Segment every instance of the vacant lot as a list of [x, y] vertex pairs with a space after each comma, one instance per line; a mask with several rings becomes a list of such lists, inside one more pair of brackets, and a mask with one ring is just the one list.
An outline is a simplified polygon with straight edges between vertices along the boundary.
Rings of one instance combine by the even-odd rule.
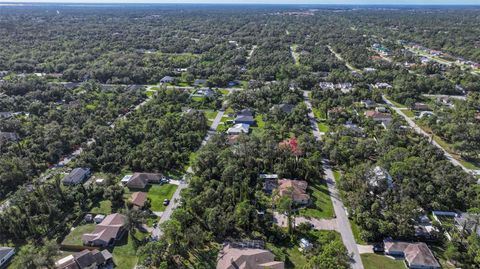
[[321, 182], [323, 183], [318, 183], [309, 185], [308, 190], [310, 194], [312, 204], [308, 208], [304, 208], [300, 210], [300, 215], [308, 217], [319, 218], [334, 218], [334, 213], [333, 206], [330, 198], [328, 189], [325, 183]]

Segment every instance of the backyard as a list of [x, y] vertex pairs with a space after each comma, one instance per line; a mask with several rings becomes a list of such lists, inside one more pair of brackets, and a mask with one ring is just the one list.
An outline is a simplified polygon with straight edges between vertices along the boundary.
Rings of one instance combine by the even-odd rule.
[[62, 243], [64, 245], [83, 245], [81, 238], [84, 233], [88, 233], [92, 232], [95, 228], [95, 224], [93, 223], [89, 223], [87, 224], [80, 225], [71, 230], [70, 232], [65, 238]]

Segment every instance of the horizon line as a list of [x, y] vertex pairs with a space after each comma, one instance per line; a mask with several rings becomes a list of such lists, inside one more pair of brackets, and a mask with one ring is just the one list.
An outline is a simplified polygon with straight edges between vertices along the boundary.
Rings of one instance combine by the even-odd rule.
[[143, 4], [160, 4], [167, 5], [190, 4], [217, 5], [285, 5], [296, 6], [300, 5], [319, 6], [431, 6], [480, 6], [480, 3], [408, 3], [313, 3], [309, 2], [301, 3], [277, 3], [256, 1], [252, 2], [219, 2], [211, 1], [199, 2], [195, 1], [173, 2], [165, 2], [153, 0], [154, 1], [135, 1], [131, 0], [123, 1], [119, 1], [115, 0], [111, 1], [106, 0], [94, 1], [47, 1], [40, 0], [35, 2], [29, 1], [6, 1], [0, 0], [0, 6], [7, 4], [15, 5], [28, 4], [93, 4], [91, 5], [100, 4], [117, 4], [119, 5], [124, 4], [128, 5]]

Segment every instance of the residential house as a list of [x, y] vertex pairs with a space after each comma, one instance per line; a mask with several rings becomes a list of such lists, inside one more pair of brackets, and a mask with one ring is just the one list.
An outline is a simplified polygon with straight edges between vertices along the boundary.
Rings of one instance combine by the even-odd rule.
[[254, 114], [252, 110], [248, 108], [244, 108], [246, 109], [243, 109], [237, 113], [236, 112], [236, 116], [253, 116]]
[[198, 86], [203, 85], [208, 81], [205, 79], [195, 79], [194, 82], [194, 86]]
[[242, 123], [238, 123], [240, 124], [236, 124], [232, 127], [231, 127], [227, 130], [227, 134], [230, 135], [238, 135], [242, 133], [248, 134], [249, 133], [250, 125], [248, 124]]
[[201, 88], [203, 89], [199, 89], [196, 93], [196, 95], [204, 96], [205, 97], [210, 98], [214, 97], [216, 93], [215, 92], [215, 91], [210, 88]]
[[132, 175], [127, 175], [121, 180], [122, 184], [132, 189], [143, 189], [145, 188], [147, 184], [157, 184], [161, 182], [161, 180], [165, 178], [162, 174], [158, 173], [135, 173]]
[[277, 108], [284, 113], [290, 113], [294, 110], [295, 106], [296, 105], [290, 104], [281, 104], [277, 105], [274, 105], [272, 108], [272, 110], [277, 109]]
[[172, 83], [176, 80], [172, 77], [170, 76], [167, 76], [163, 77], [160, 81], [160, 83], [164, 84], [167, 83]]
[[147, 199], [147, 193], [143, 192], [136, 192], [132, 193], [130, 201], [132, 202], [132, 204], [138, 208], [143, 208]]
[[227, 85], [228, 87], [232, 87], [236, 86], [240, 84], [240, 81], [236, 80], [232, 81], [229, 81]]
[[59, 260], [55, 264], [56, 269], [82, 269], [103, 268], [104, 266], [113, 262], [113, 257], [111, 253], [106, 249], [101, 251], [96, 249], [92, 250], [86, 249], [78, 253], [69, 255]]
[[8, 76], [9, 71], [0, 71], [0, 78], [2, 78], [6, 76], [7, 74]]
[[413, 108], [412, 106], [413, 110], [422, 111], [429, 111], [430, 109], [427, 104], [418, 102], [416, 102], [415, 104], [414, 102]]
[[10, 247], [0, 247], [0, 268], [1, 268], [8, 263], [15, 253], [15, 249]]
[[441, 268], [438, 262], [431, 251], [426, 244], [422, 242], [418, 243], [413, 243], [401, 242], [397, 241], [385, 240], [384, 242], [385, 250], [385, 254], [388, 255], [398, 257], [405, 257], [405, 262], [410, 269], [439, 269]]
[[440, 96], [437, 98], [437, 102], [443, 105], [445, 105], [452, 108], [454, 107], [454, 105], [451, 100], [448, 96]]
[[381, 89], [390, 89], [393, 87], [390, 84], [386, 83], [376, 83], [375, 86], [376, 88]]
[[227, 243], [219, 252], [216, 269], [236, 269], [240, 268], [249, 269], [284, 269], [284, 262], [274, 260], [275, 256], [269, 251], [264, 249], [254, 248], [250, 248], [234, 247]]
[[371, 73], [377, 71], [377, 69], [369, 67], [365, 68], [364, 67], [364, 72], [369, 73]]
[[340, 83], [336, 85], [336, 88], [340, 89], [343, 93], [347, 93], [353, 90], [353, 86], [352, 83], [347, 82], [345, 83]]
[[333, 90], [335, 87], [334, 83], [330, 82], [320, 82], [319, 85], [320, 88], [324, 90]]
[[370, 110], [365, 112], [365, 116], [377, 122], [380, 122], [385, 125], [385, 126], [390, 124], [392, 120], [392, 116], [388, 113], [383, 113], [375, 111]]
[[278, 188], [278, 175], [276, 174], [260, 174], [259, 177], [264, 181], [263, 186], [263, 191], [268, 194], [270, 195], [272, 194], [274, 190]]
[[121, 239], [125, 232], [124, 225], [125, 227], [126, 217], [118, 213], [117, 213], [106, 216], [105, 218], [100, 224], [96, 225], [94, 232], [83, 234], [81, 238], [84, 245], [95, 246], [100, 247], [104, 247], [114, 245], [115, 241]]
[[84, 183], [90, 176], [90, 172], [91, 173], [89, 168], [74, 168], [65, 178], [64, 176], [63, 183], [65, 185], [76, 185]]
[[286, 196], [290, 197], [295, 204], [300, 205], [307, 205], [310, 201], [310, 197], [307, 193], [308, 184], [306, 181], [302, 180], [280, 179], [278, 182], [278, 192], [279, 196]]
[[234, 123], [237, 124], [244, 124], [251, 125], [255, 124], [255, 120], [253, 116], [243, 115], [239, 115], [234, 119]]
[[382, 113], [388, 113], [388, 109], [386, 107], [382, 106], [379, 106], [375, 108], [375, 111]]
[[361, 103], [364, 107], [368, 109], [371, 108], [375, 107], [376, 105], [377, 104], [373, 101], [369, 99], [365, 100], [362, 100]]
[[374, 167], [374, 168], [367, 172], [366, 179], [367, 177], [367, 183], [372, 193], [377, 190], [383, 191], [389, 189], [393, 188], [393, 182], [392, 178], [386, 169], [383, 168], [379, 166]]

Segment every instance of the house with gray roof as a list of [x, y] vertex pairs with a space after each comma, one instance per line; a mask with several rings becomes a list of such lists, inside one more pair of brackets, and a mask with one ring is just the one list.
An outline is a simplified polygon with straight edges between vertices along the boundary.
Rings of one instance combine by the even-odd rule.
[[66, 185], [76, 185], [84, 183], [90, 176], [90, 169], [88, 168], [74, 168], [63, 180], [63, 184]]
[[15, 253], [15, 249], [10, 247], [0, 247], [0, 268], [1, 268], [8, 263]]

